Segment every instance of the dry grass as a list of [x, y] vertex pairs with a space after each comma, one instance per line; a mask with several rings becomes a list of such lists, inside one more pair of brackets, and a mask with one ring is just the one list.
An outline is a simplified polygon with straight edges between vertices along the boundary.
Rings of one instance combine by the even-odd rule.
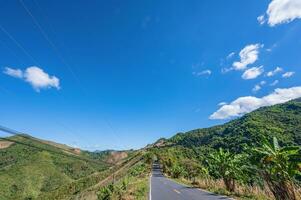
[[4, 149], [7, 148], [13, 144], [15, 142], [5, 141], [1, 141], [0, 139], [0, 149]]
[[296, 185], [295, 193], [296, 191], [297, 200], [301, 200], [301, 186], [299, 185], [297, 187]]
[[148, 175], [143, 175], [145, 176], [140, 177], [137, 179], [132, 179], [129, 185], [129, 187], [126, 193], [126, 194], [123, 195], [122, 200], [145, 200], [148, 198], [147, 196], [149, 188], [148, 181], [149, 183], [149, 179]]
[[204, 178], [202, 179], [198, 179], [193, 183], [191, 183], [191, 181], [184, 179], [178, 179], [180, 182], [209, 191], [215, 193], [232, 197], [235, 199], [246, 200], [246, 199], [261, 200], [272, 200], [274, 199], [272, 193], [267, 189], [264, 190], [258, 187], [250, 187], [244, 186], [237, 184], [236, 187], [235, 192], [230, 193], [232, 192], [227, 191], [224, 184], [222, 180], [215, 180], [208, 178]]

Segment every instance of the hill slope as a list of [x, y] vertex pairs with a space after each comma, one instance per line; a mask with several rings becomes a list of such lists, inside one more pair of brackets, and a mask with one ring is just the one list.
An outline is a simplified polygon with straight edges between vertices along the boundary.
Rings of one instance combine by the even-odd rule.
[[72, 148], [65, 145], [55, 143], [34, 138], [27, 135], [18, 135], [0, 140], [1, 145], [0, 152], [0, 199], [34, 199], [43, 193], [48, 193], [57, 189], [62, 186], [96, 173], [102, 172], [108, 169], [112, 165], [103, 161], [111, 159], [109, 154], [101, 152], [95, 153], [87, 152]]
[[[192, 130], [185, 133], [179, 133], [168, 139], [161, 139], [145, 148], [157, 157], [162, 167], [165, 174], [180, 181], [217, 193], [233, 196], [238, 199], [256, 199], [260, 200], [267, 199], [299, 199], [301, 196], [300, 190], [301, 176], [300, 169], [301, 163], [298, 163], [301, 159], [299, 150], [295, 152], [291, 160], [283, 156], [286, 149], [299, 149], [293, 146], [301, 146], [301, 99], [297, 99], [286, 103], [262, 108], [259, 109], [227, 123], [209, 128]], [[267, 159], [261, 159], [257, 156], [262, 155], [255, 148], [262, 147], [269, 148], [268, 143], [271, 143], [273, 147], [266, 151], [264, 155]], [[284, 191], [277, 188], [285, 188], [281, 181], [286, 177], [291, 172], [289, 180], [292, 186]], [[285, 193], [288, 194], [290, 190], [297, 191], [289, 198], [278, 197]], [[279, 142], [276, 142], [272, 137], [277, 137]], [[232, 184], [232, 188], [229, 187], [229, 179]], [[291, 167], [296, 169], [287, 172]], [[263, 141], [268, 141], [265, 145], [263, 147]], [[268, 175], [262, 177], [263, 172]], [[286, 174], [280, 178], [279, 174]], [[273, 151], [272, 155], [268, 154]]]
[[165, 141], [166, 144], [178, 145], [186, 147], [193, 147], [214, 148], [216, 149], [220, 147], [226, 148], [236, 152], [240, 152], [244, 145], [256, 145], [257, 142], [261, 140], [262, 136], [265, 136], [269, 138], [276, 136], [282, 145], [294, 144], [295, 145], [301, 145], [301, 99], [297, 99], [292, 101], [282, 104], [261, 108], [242, 117], [229, 122], [223, 125], [215, 126], [210, 128], [198, 129], [184, 133], [180, 133]]

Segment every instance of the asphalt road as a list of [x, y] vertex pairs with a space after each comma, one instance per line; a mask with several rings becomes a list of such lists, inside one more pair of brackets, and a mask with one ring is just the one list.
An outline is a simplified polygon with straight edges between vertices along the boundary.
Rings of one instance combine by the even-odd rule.
[[150, 193], [150, 199], [153, 200], [230, 200], [230, 198], [219, 196], [209, 192], [203, 191], [197, 188], [194, 188], [179, 184], [165, 177], [164, 177], [158, 164], [154, 164], [150, 181], [151, 182]]

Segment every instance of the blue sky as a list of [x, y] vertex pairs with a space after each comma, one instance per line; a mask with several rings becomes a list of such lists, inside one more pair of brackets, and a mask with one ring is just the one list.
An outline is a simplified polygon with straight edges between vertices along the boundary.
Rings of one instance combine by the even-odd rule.
[[23, 0], [25, 1], [3, 1], [0, 10], [0, 77], [1, 125], [32, 134], [37, 137], [51, 140], [91, 150], [112, 148], [116, 149], [139, 148], [162, 137], [169, 137], [178, 132], [220, 124], [251, 111], [259, 107], [283, 102], [301, 96], [300, 80], [301, 24], [301, 6], [299, 0], [289, 0], [284, 4], [282, 0], [216, 1], [209, 0], [203, 1], [126, 1], [120, 0], [106, 1], [53, 1]]

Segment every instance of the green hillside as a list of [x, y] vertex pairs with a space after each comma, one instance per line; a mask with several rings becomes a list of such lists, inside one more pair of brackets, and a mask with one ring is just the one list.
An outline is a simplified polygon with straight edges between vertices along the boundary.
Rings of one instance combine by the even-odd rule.
[[[49, 141], [42, 140], [26, 135], [20, 135], [0, 139], [0, 200], [15, 199], [106, 199], [105, 195], [110, 195], [110, 199], [119, 199], [120, 195], [126, 196], [130, 199], [146, 199], [148, 190], [148, 175], [150, 171], [150, 165], [152, 158], [158, 158], [166, 175], [189, 184], [193, 181], [193, 184], [214, 192], [230, 195], [244, 199], [273, 199], [270, 192], [264, 187], [264, 180], [259, 174], [259, 169], [257, 165], [261, 161], [256, 159], [251, 149], [262, 147], [263, 141], [273, 141], [274, 137], [278, 139], [280, 147], [288, 147], [280, 151], [285, 153], [285, 149], [290, 149], [289, 153], [293, 152], [294, 146], [301, 146], [301, 99], [282, 104], [261, 108], [242, 117], [231, 121], [225, 124], [208, 128], [194, 130], [184, 133], [179, 133], [169, 139], [161, 138], [155, 143], [140, 150], [118, 151], [111, 150], [95, 152], [85, 151]], [[236, 189], [230, 192], [224, 189], [221, 181], [224, 177], [219, 171], [224, 164], [229, 168], [226, 174], [230, 174], [230, 180], [237, 182]], [[295, 174], [291, 176], [294, 183], [301, 183], [301, 175]], [[297, 164], [291, 167], [301, 166], [298, 162], [301, 160], [300, 155], [294, 155], [293, 159]], [[290, 164], [286, 157], [280, 161], [286, 162], [285, 166]], [[277, 184], [279, 173], [275, 179]], [[218, 160], [211, 159], [215, 156]]]
[[297, 99], [286, 103], [258, 109], [237, 119], [231, 121], [227, 123], [209, 128], [197, 129], [183, 133], [179, 133], [168, 139], [160, 139], [154, 144], [147, 147], [149, 151], [158, 157], [165, 174], [182, 182], [206, 189], [217, 193], [229, 195], [241, 199], [275, 199], [294, 199], [293, 195], [301, 198], [300, 188], [301, 180], [301, 99]]
[[179, 133], [168, 140], [167, 143], [171, 143], [175, 145], [180, 145], [186, 147], [198, 147], [218, 149], [220, 147], [229, 149], [236, 152], [240, 152], [245, 145], [253, 146], [254, 145], [261, 141], [263, 136], [270, 138], [277, 137], [281, 145], [301, 145], [301, 99], [297, 99], [286, 103], [268, 107], [264, 107], [250, 113], [242, 117], [229, 122], [223, 125], [215, 126], [210, 128], [198, 129], [183, 133]]
[[106, 159], [105, 156], [99, 156], [103, 159], [96, 159], [86, 152], [82, 152], [77, 149], [74, 149], [68, 146], [41, 140], [25, 135], [20, 135], [7, 138], [4, 140], [0, 140], [1, 144], [9, 143], [10, 146], [2, 146], [0, 150], [0, 199], [29, 199], [38, 197], [42, 193], [50, 192], [57, 189], [63, 185], [82, 178], [97, 172], [101, 172], [109, 168], [111, 165], [101, 161]]

